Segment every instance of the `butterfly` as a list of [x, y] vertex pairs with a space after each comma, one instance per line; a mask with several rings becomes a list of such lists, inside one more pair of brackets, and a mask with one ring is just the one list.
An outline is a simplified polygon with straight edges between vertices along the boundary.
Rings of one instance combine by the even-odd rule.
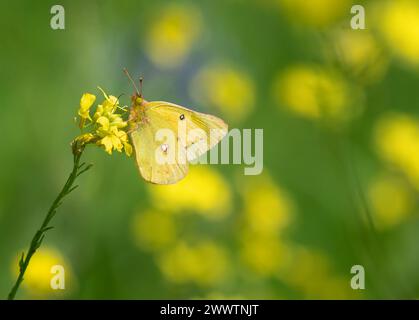
[[196, 160], [222, 140], [228, 131], [228, 125], [221, 119], [212, 115], [197, 112], [169, 102], [159, 101], [146, 101], [142, 95], [142, 79], [140, 79], [140, 91], [125, 68], [124, 71], [134, 86], [135, 92], [131, 98], [132, 102], [128, 121], [129, 125], [128, 131], [134, 150], [137, 167], [142, 177], [149, 182], [163, 185], [176, 183], [185, 177], [188, 172], [189, 162]]

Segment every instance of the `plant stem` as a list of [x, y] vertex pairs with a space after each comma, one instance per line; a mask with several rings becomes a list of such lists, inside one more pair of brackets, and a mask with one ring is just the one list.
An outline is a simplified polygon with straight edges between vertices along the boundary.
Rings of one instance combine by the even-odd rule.
[[85, 166], [85, 163], [79, 164], [84, 148], [83, 146], [73, 145], [73, 156], [74, 154], [73, 168], [64, 186], [52, 204], [42, 224], [33, 237], [26, 255], [23, 252], [19, 262], [19, 274], [13, 287], [8, 296], [8, 300], [13, 300], [20, 286], [24, 279], [24, 275], [32, 257], [41, 245], [47, 231], [53, 228], [50, 225], [51, 220], [55, 215], [64, 198], [74, 190], [77, 186], [73, 186], [78, 176], [90, 169], [91, 165]]

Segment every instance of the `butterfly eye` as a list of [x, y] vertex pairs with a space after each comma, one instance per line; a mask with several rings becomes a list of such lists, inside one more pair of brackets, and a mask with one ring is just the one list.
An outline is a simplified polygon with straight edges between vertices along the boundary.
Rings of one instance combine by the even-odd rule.
[[180, 115], [180, 120], [184, 120], [185, 119], [185, 115], [183, 114]]

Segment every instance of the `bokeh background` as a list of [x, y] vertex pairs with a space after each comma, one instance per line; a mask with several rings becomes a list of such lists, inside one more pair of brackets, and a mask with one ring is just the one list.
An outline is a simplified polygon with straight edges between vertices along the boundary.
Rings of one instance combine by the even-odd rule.
[[[185, 180], [173, 186], [152, 186], [139, 178], [133, 159], [118, 153], [110, 156], [96, 146], [88, 149], [83, 158], [95, 167], [79, 180], [80, 187], [66, 199], [55, 218], [51, 230], [30, 265], [18, 298], [41, 299], [140, 299], [177, 298], [326, 299], [419, 298], [419, 112], [419, 0], [355, 1], [366, 8], [366, 30], [350, 29], [352, 0], [332, 0], [72, 1], [59, 1], [65, 7], [65, 30], [50, 29], [52, 1], [15, 1], [1, 2], [0, 113], [2, 137], [0, 183], [0, 296], [5, 299], [15, 279], [18, 256], [26, 247], [72, 167], [69, 143], [79, 132], [74, 120], [82, 92], [91, 92], [99, 96], [98, 85], [128, 104], [132, 88], [121, 69], [126, 66], [135, 76], [143, 75], [145, 99], [169, 101], [223, 117], [232, 128], [264, 128], [264, 172], [258, 176], [243, 176], [243, 165], [195, 165]], [[50, 267], [56, 263], [66, 266], [66, 291], [50, 290]], [[361, 264], [366, 270], [366, 290], [351, 290], [351, 266]]]

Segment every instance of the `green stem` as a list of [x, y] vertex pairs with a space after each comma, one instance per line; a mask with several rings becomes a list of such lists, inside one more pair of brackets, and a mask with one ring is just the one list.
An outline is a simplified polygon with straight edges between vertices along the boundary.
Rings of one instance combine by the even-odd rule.
[[72, 187], [78, 176], [90, 169], [91, 165], [85, 167], [84, 163], [80, 165], [80, 161], [84, 148], [73, 144], [73, 152], [74, 158], [72, 171], [67, 180], [64, 186], [52, 204], [42, 224], [33, 237], [26, 255], [23, 252], [19, 262], [19, 274], [13, 287], [8, 296], [8, 300], [13, 300], [20, 286], [24, 279], [24, 275], [32, 257], [41, 245], [47, 231], [53, 228], [50, 225], [51, 220], [55, 215], [64, 198], [74, 190], [77, 186]]

